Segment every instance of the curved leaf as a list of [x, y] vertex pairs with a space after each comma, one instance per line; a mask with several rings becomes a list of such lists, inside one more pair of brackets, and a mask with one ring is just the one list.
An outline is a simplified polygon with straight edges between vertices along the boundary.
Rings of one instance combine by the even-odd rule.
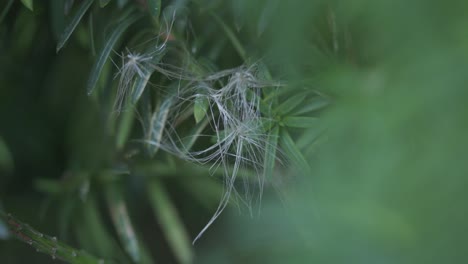
[[86, 0], [81, 3], [81, 4], [79, 8], [72, 19], [70, 23], [65, 29], [60, 38], [57, 45], [56, 50], [57, 53], [65, 44], [71, 35], [82, 18], [94, 1], [95, 0]]
[[102, 70], [109, 56], [112, 49], [118, 40], [127, 28], [132, 24], [138, 20], [142, 16], [139, 14], [133, 14], [128, 17], [115, 27], [111, 34], [109, 38], [105, 43], [99, 53], [96, 61], [92, 68], [90, 77], [87, 84], [87, 91], [88, 95], [91, 95], [97, 83]]

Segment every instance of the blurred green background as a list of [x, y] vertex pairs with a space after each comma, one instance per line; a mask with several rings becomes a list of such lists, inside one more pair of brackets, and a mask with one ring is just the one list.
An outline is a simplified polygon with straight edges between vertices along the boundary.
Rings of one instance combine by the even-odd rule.
[[[168, 240], [166, 222], [180, 221], [186, 229], [189, 239], [193, 239], [209, 220], [220, 199], [219, 178], [209, 176], [208, 170], [163, 157], [151, 160], [146, 173], [122, 176], [96, 176], [96, 171], [111, 164], [125, 163], [123, 155], [112, 145], [115, 137], [106, 130], [106, 116], [99, 101], [86, 95], [86, 85], [95, 58], [89, 37], [89, 22], [92, 18], [98, 35], [107, 22], [132, 7], [147, 15], [144, 1], [112, 1], [103, 9], [96, 2], [82, 19], [63, 49], [56, 53], [56, 45], [71, 16], [84, 1], [33, 1], [34, 7], [31, 11], [20, 1], [1, 1], [0, 10], [0, 210], [10, 213], [44, 233], [55, 236], [72, 246], [119, 263], [132, 263], [112, 221], [106, 201], [124, 199], [142, 248], [158, 263], [371, 263], [468, 263], [467, 163], [466, 158], [468, 117], [468, 1], [401, 0], [387, 1], [356, 0], [352, 1], [295, 0], [289, 1], [162, 1], [162, 8], [177, 4], [187, 15], [175, 21], [175, 30], [196, 36], [183, 41], [198, 49], [197, 59], [207, 58], [218, 69], [238, 66], [243, 60], [221, 26], [213, 26], [216, 15], [237, 37], [250, 58], [264, 60], [274, 79], [286, 81], [285, 91], [275, 95], [280, 102], [300, 92], [314, 91], [329, 98], [332, 102], [326, 109], [310, 115], [319, 118], [319, 124], [306, 129], [289, 129], [289, 134], [303, 157], [293, 157], [280, 133], [280, 160], [272, 174], [268, 175], [260, 213], [252, 218], [245, 208], [230, 206], [187, 254], [184, 247]], [[49, 254], [36, 253], [33, 248], [9, 235], [6, 221], [0, 221], [0, 263], [54, 263]], [[143, 194], [149, 178], [157, 178], [170, 199], [178, 220], [165, 221], [153, 215], [151, 199]], [[135, 25], [125, 34], [127, 38], [144, 30]], [[294, 162], [303, 158], [308, 168]], [[148, 18], [139, 24], [154, 25]], [[312, 105], [314, 101], [304, 100], [303, 106]]]

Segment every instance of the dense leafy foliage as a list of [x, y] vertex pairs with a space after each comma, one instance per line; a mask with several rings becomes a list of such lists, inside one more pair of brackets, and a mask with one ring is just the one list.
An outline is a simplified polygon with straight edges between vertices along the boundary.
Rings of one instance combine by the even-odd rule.
[[49, 263], [56, 259], [72, 263], [461, 263], [468, 260], [464, 248], [468, 244], [465, 223], [468, 209], [464, 203], [467, 166], [464, 161], [467, 125], [465, 99], [468, 16], [463, 16], [468, 7], [463, 1], [312, 1], [104, 0], [7, 1], [0, 3], [0, 257], [2, 263]]

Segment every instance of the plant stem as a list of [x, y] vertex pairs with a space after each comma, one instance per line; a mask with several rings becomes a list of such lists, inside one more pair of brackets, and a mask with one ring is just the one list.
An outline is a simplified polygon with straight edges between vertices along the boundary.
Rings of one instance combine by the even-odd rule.
[[103, 264], [108, 262], [90, 255], [84, 251], [73, 248], [62, 242], [58, 241], [56, 237], [51, 237], [43, 234], [13, 217], [11, 214], [6, 214], [0, 211], [0, 219], [4, 220], [10, 231], [16, 238], [36, 248], [36, 251], [51, 255], [52, 259], [59, 259], [74, 264]]

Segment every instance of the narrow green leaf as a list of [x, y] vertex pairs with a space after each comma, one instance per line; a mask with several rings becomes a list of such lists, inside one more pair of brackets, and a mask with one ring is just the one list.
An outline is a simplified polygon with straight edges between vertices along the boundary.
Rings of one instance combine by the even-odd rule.
[[299, 115], [303, 114], [320, 110], [326, 107], [330, 104], [330, 100], [324, 97], [320, 96], [316, 96], [302, 105], [302, 106], [295, 111], [294, 110], [294, 115]]
[[148, 70], [142, 69], [142, 70], [144, 74], [143, 76], [137, 76], [134, 83], [132, 91], [132, 104], [135, 105], [138, 101], [143, 93], [146, 86], [154, 71], [152, 70]]
[[276, 10], [279, 3], [279, 1], [277, 0], [270, 0], [265, 4], [261, 13], [259, 17], [259, 20], [257, 24], [257, 36], [260, 36], [267, 28], [273, 19], [274, 13]]
[[171, 248], [179, 263], [185, 264], [188, 263], [192, 263], [194, 254], [193, 253], [191, 244], [183, 223], [178, 214], [176, 208], [172, 202], [165, 188], [156, 178], [148, 185], [147, 193], [155, 215], [162, 227], [162, 229]]
[[198, 123], [206, 116], [207, 110], [209, 106], [209, 101], [204, 97], [197, 97], [194, 104], [194, 116], [196, 123]]
[[221, 27], [225, 33], [240, 56], [244, 61], [247, 60], [247, 54], [245, 50], [236, 35], [222, 20], [219, 16], [213, 13], [211, 13], [211, 14], [214, 19]]
[[[149, 80], [154, 72], [155, 71], [153, 67], [149, 66], [147, 67], [142, 67], [143, 76], [137, 76], [134, 83], [132, 87], [131, 98], [132, 96], [132, 104], [135, 105], [140, 98], [144, 91], [149, 81]], [[165, 54], [165, 49], [160, 55], [156, 56], [155, 55], [151, 61], [151, 63], [157, 64], [162, 58]], [[146, 51], [149, 53], [153, 53], [155, 48], [151, 48]]]
[[65, 16], [64, 12], [65, 6], [65, 1], [63, 0], [52, 0], [50, 1], [49, 2], [49, 7], [48, 11], [50, 19], [51, 26], [55, 39], [58, 40], [63, 31], [65, 27]]
[[267, 143], [267, 145], [265, 149], [264, 170], [264, 175], [265, 179], [271, 179], [272, 175], [273, 175], [276, 159], [277, 148], [279, 135], [279, 127], [275, 126], [270, 132], [268, 136]]
[[248, 7], [247, 5], [246, 7], [246, 1], [231, 1], [231, 9], [233, 14], [234, 22], [237, 31], [240, 31], [244, 25], [246, 21], [246, 11]]
[[142, 16], [139, 14], [133, 14], [126, 18], [119, 24], [115, 27], [110, 36], [98, 54], [98, 58], [92, 68], [90, 76], [88, 80], [87, 87], [87, 91], [88, 95], [91, 95], [99, 79], [102, 70], [109, 56], [112, 49], [120, 37], [127, 28], [132, 24], [138, 20]]
[[11, 7], [14, 0], [9, 0], [3, 8], [2, 12], [0, 14], [0, 25], [1, 23], [7, 14]]
[[289, 116], [282, 119], [282, 123], [286, 126], [288, 127], [301, 128], [309, 128], [315, 126], [319, 119], [315, 117], [294, 116], [293, 116]]
[[[203, 175], [206, 175], [197, 178], [197, 180], [190, 181], [182, 178], [178, 182], [181, 187], [188, 193], [202, 206], [207, 210], [210, 211], [216, 208], [219, 204], [219, 197], [221, 197], [224, 191], [224, 186], [218, 181], [211, 177], [208, 177], [209, 173], [204, 172]], [[192, 176], [192, 172], [187, 172], [188, 176]]]
[[147, 136], [147, 138], [150, 142], [149, 146], [150, 154], [155, 155], [159, 148], [158, 146], [161, 141], [163, 132], [166, 125], [167, 118], [169, 113], [169, 110], [173, 103], [173, 99], [172, 96], [168, 96], [162, 103], [157, 111], [152, 116], [149, 128], [150, 130]]
[[283, 115], [287, 114], [297, 107], [305, 100], [306, 94], [304, 93], [299, 93], [289, 98], [278, 106], [275, 110], [278, 113]]
[[189, 135], [184, 137], [183, 140], [183, 149], [188, 152], [192, 147], [194, 144], [196, 140], [209, 123], [209, 122], [208, 118], [204, 118], [191, 129]]
[[125, 145], [130, 135], [134, 119], [134, 114], [135, 112], [131, 110], [127, 110], [123, 112], [119, 121], [117, 132], [116, 141], [116, 146], [117, 150], [121, 150]]
[[316, 125], [309, 128], [303, 130], [302, 135], [299, 136], [296, 141], [296, 145], [299, 149], [303, 150], [308, 147], [313, 143], [323, 134], [324, 130], [324, 129], [321, 125], [316, 123]]
[[124, 263], [129, 263], [129, 259], [122, 251], [114, 237], [108, 232], [104, 219], [102, 217], [101, 212], [98, 208], [95, 197], [91, 196], [82, 204], [80, 218], [77, 222], [74, 229], [75, 230], [75, 234], [81, 245], [84, 245], [89, 248], [93, 248], [96, 253], [109, 258], [120, 259]]
[[295, 166], [297, 166], [296, 170], [306, 172], [304, 173], [310, 174], [311, 170], [311, 169], [308, 163], [303, 155], [291, 137], [286, 129], [282, 129], [281, 132], [281, 137], [280, 135], [282, 149], [284, 150], [286, 157], [288, 157]]
[[106, 6], [111, 0], [99, 0], [100, 7], [102, 8]]
[[5, 170], [5, 171], [9, 171], [12, 170], [13, 166], [13, 159], [11, 153], [1, 137], [0, 138], [0, 171]]
[[161, 0], [149, 0], [147, 1], [148, 7], [148, 9], [150, 13], [154, 20], [158, 22], [159, 21], [159, 17], [161, 12]]
[[33, 11], [33, 0], [21, 0], [21, 1], [25, 7], [32, 11]]
[[118, 187], [114, 182], [106, 186], [106, 195], [108, 207], [109, 207], [112, 221], [119, 236], [119, 238], [125, 250], [131, 258], [133, 262], [138, 263], [142, 263], [144, 258], [143, 255], [149, 256], [149, 253], [144, 253], [145, 251], [141, 246], [137, 237], [134, 226], [131, 222], [130, 217], [128, 213], [127, 207], [123, 197], [121, 188]]
[[57, 54], [58, 52], [65, 44], [73, 32], [84, 15], [94, 1], [95, 0], [86, 0], [82, 2], [77, 11], [73, 17], [71, 21], [65, 29], [61, 36], [60, 36], [56, 49]]
[[6, 215], [0, 211], [0, 220], [3, 220], [7, 224], [11, 234], [15, 235], [16, 238], [32, 246], [39, 252], [49, 254], [54, 259], [59, 259], [74, 264], [99, 264], [103, 261], [81, 250], [76, 249], [62, 242], [58, 241], [56, 237], [52, 237], [41, 233], [28, 225], [23, 223], [11, 215]]
[[88, 22], [90, 41], [91, 52], [94, 57], [96, 54], [95, 44], [94, 37], [94, 26], [93, 15], [92, 12], [89, 16], [89, 20]]

